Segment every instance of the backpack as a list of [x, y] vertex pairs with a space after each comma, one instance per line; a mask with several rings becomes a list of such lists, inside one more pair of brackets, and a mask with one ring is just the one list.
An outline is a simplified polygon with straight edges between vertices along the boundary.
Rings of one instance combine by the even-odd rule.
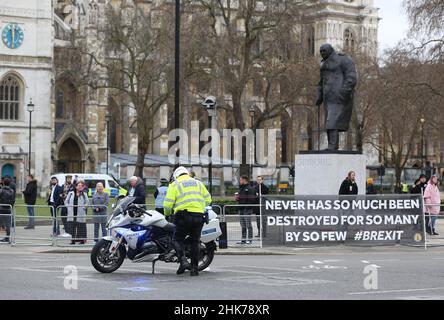
[[5, 186], [0, 189], [0, 204], [7, 204], [12, 205], [15, 203], [14, 190], [7, 186]]

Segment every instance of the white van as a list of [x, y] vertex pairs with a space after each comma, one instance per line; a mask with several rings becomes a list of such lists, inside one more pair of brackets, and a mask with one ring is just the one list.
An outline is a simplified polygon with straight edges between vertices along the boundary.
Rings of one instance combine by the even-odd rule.
[[110, 194], [111, 197], [116, 197], [120, 195], [126, 195], [127, 191], [121, 186], [119, 184], [114, 178], [109, 175], [105, 174], [93, 174], [71, 173], [62, 173], [58, 174], [55, 174], [50, 177], [55, 177], [58, 179], [58, 183], [61, 187], [65, 182], [65, 178], [68, 174], [72, 176], [73, 182], [76, 180], [81, 180], [85, 181], [85, 183], [88, 189], [88, 196], [91, 197], [95, 192], [95, 187], [98, 182], [101, 182], [104, 186], [105, 191]]

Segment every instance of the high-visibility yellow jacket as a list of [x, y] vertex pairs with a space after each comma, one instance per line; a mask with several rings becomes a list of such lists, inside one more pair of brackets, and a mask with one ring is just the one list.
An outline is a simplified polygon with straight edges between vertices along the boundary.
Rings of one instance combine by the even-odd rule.
[[185, 210], [196, 213], [204, 213], [206, 206], [211, 204], [212, 201], [211, 196], [203, 183], [190, 177], [188, 174], [181, 176], [175, 181], [169, 185], [167, 193], [164, 200], [164, 214], [168, 216], [179, 211]]

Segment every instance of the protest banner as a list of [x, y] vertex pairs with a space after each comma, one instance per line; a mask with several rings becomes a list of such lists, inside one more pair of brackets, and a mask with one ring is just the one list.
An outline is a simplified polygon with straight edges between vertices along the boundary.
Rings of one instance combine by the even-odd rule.
[[323, 246], [343, 244], [350, 245], [363, 245], [368, 246], [401, 244], [419, 246], [424, 244], [424, 226], [423, 203], [420, 195], [412, 195], [402, 196], [398, 195], [382, 196], [373, 195], [369, 196], [360, 195], [354, 196], [278, 196], [268, 195], [261, 198], [261, 213], [267, 236], [263, 238], [262, 246]]

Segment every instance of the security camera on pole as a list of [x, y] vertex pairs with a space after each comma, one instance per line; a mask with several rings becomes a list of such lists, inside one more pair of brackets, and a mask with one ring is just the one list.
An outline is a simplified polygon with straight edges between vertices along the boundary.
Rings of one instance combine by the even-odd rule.
[[[217, 114], [217, 102], [215, 97], [213, 96], [208, 96], [201, 105], [208, 111], [209, 128], [211, 132], [213, 125], [213, 119], [215, 119]], [[211, 195], [212, 193], [212, 149], [211, 147], [209, 154], [208, 178], [209, 180], [209, 191]], [[210, 135], [209, 142], [210, 142], [210, 144], [212, 139]]]

